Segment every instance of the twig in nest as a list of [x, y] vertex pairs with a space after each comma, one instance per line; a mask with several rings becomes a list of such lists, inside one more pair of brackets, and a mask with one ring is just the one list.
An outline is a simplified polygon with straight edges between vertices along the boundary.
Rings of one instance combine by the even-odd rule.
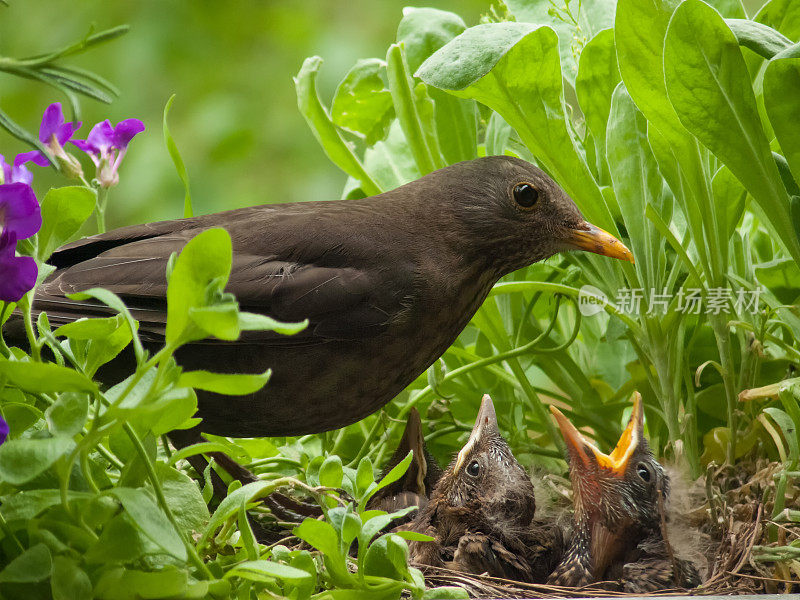
[[673, 582], [676, 588], [680, 586], [680, 579], [679, 566], [676, 561], [672, 547], [669, 541], [667, 530], [666, 513], [663, 489], [661, 482], [659, 482], [656, 490], [658, 501], [658, 507], [660, 519], [660, 527], [662, 537], [668, 557], [672, 566]]

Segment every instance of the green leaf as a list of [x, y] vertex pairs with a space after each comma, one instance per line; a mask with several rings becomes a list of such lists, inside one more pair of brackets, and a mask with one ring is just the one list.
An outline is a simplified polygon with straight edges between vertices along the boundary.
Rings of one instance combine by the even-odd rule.
[[88, 417], [88, 398], [86, 394], [70, 392], [61, 393], [56, 402], [49, 406], [45, 413], [49, 428], [52, 434], [56, 435], [73, 436], [81, 431]]
[[77, 340], [86, 340], [100, 338], [110, 335], [126, 321], [122, 315], [117, 316], [105, 318], [82, 318], [59, 327], [53, 332], [55, 336], [59, 336]]
[[420, 541], [428, 542], [429, 541], [433, 541], [436, 539], [433, 537], [428, 535], [413, 531], [401, 531], [403, 530], [394, 532], [394, 534], [401, 538], [405, 540]]
[[190, 371], [182, 373], [178, 381], [178, 385], [185, 386], [226, 395], [244, 395], [251, 394], [261, 389], [269, 379], [271, 373], [270, 369], [261, 374], [229, 374], [215, 373], [202, 370]]
[[144, 490], [120, 487], [110, 491], [122, 504], [128, 514], [139, 529], [152, 541], [169, 554], [181, 560], [187, 560], [186, 549], [179, 535], [161, 510]]
[[356, 479], [356, 484], [359, 494], [363, 494], [374, 481], [374, 472], [372, 462], [366, 455], [360, 461], [357, 468]]
[[338, 537], [335, 530], [331, 524], [326, 522], [310, 518], [305, 518], [301, 524], [293, 529], [293, 533], [298, 537], [328, 557], [335, 557], [341, 554]]
[[559, 58], [557, 37], [553, 29], [521, 23], [506, 22], [479, 25], [468, 29], [428, 58], [417, 71], [417, 75], [427, 84], [447, 91], [459, 97], [475, 99], [496, 111], [515, 129], [526, 146], [577, 203], [589, 220], [611, 231], [615, 229], [598, 186], [574, 144], [568, 128], [564, 104], [561, 66]]
[[46, 470], [59, 458], [72, 450], [74, 443], [69, 437], [58, 437], [33, 439], [29, 438], [6, 441], [0, 448], [0, 479], [13, 485], [20, 485], [34, 478]]
[[765, 58], [769, 59], [793, 45], [791, 40], [770, 27], [751, 20], [750, 19], [725, 19], [726, 23], [736, 37], [738, 43]]
[[223, 340], [232, 341], [238, 339], [240, 332], [238, 310], [238, 304], [235, 302], [225, 302], [211, 306], [190, 308], [189, 313], [190, 318], [195, 325], [209, 335]]
[[174, 93], [169, 99], [164, 107], [162, 124], [164, 141], [168, 152], [173, 162], [176, 171], [183, 184], [185, 192], [183, 217], [188, 218], [193, 217], [193, 211], [189, 180], [186, 168], [176, 144], [172, 136], [168, 126], [168, 115], [176, 96]]
[[386, 64], [381, 59], [359, 59], [338, 86], [332, 103], [331, 116], [334, 123], [338, 126], [363, 135], [367, 145], [372, 145], [386, 136], [390, 124], [394, 116], [394, 112], [391, 95], [384, 83]]
[[800, 36], [800, 5], [794, 0], [770, 0], [761, 7], [754, 20], [769, 26], [791, 39], [796, 41]]
[[392, 534], [387, 534], [372, 542], [367, 550], [364, 561], [364, 573], [368, 575], [403, 580], [403, 575], [408, 569], [407, 563], [408, 549], [404, 541], [400, 538]]
[[309, 322], [307, 319], [301, 322], [291, 323], [278, 321], [268, 316], [255, 313], [245, 312], [239, 312], [239, 326], [242, 331], [274, 331], [286, 335], [292, 335], [301, 331], [307, 327]]
[[589, 41], [581, 53], [575, 85], [578, 101], [592, 135], [599, 142], [601, 151], [605, 149], [606, 128], [611, 107], [611, 96], [620, 80], [613, 29], [607, 29], [601, 31]]
[[199, 339], [203, 336], [191, 330], [190, 309], [209, 306], [208, 292], [210, 289], [221, 292], [230, 275], [232, 256], [232, 245], [229, 233], [221, 228], [211, 228], [199, 234], [187, 243], [179, 255], [169, 280], [167, 295], [168, 308], [167, 313], [166, 338], [167, 343], [174, 344], [182, 343], [187, 339]]
[[331, 455], [326, 457], [319, 470], [319, 480], [321, 485], [334, 488], [341, 488], [343, 476], [343, 471], [341, 458], [337, 455]]
[[0, 359], [0, 377], [5, 377], [8, 385], [14, 386], [29, 392], [60, 392], [64, 391], [87, 392], [97, 392], [97, 386], [93, 381], [77, 371], [51, 363], [25, 362], [11, 361]]
[[[3, 497], [0, 506], [0, 513], [6, 521], [25, 520], [32, 519], [48, 508], [61, 502], [60, 490], [54, 489], [35, 489], [20, 492]], [[84, 492], [68, 491], [68, 497], [69, 501], [90, 499], [95, 495]]]
[[796, 100], [800, 91], [800, 58], [785, 58], [770, 61], [764, 73], [763, 83], [764, 105], [771, 124], [796, 183], [800, 183], [800, 124], [797, 117], [797, 107]]
[[38, 235], [38, 259], [43, 262], [49, 258], [53, 251], [69, 240], [80, 228], [93, 212], [96, 202], [96, 196], [93, 191], [81, 186], [69, 186], [58, 188], [50, 189], [41, 202], [42, 226]]
[[189, 574], [170, 565], [157, 571], [151, 572], [120, 568], [104, 572], [99, 579], [94, 590], [95, 597], [102, 598], [106, 600], [132, 600], [183, 597], [187, 588]]
[[432, 54], [466, 29], [466, 25], [461, 17], [454, 13], [432, 8], [426, 8], [404, 7], [403, 12], [403, 17], [398, 26], [397, 35], [397, 42], [403, 45], [408, 66], [411, 72], [415, 72], [424, 61]]
[[40, 543], [28, 549], [9, 563], [0, 573], [0, 583], [31, 583], [43, 580], [50, 576], [52, 569], [52, 558], [49, 548], [44, 544]]
[[[85, 369], [86, 373], [93, 376], [100, 367], [112, 360], [130, 344], [133, 338], [129, 324], [124, 321], [124, 317], [120, 316], [121, 321], [119, 327], [107, 335], [89, 340], [86, 347], [86, 364]], [[138, 322], [134, 324], [135, 330], [138, 329]]]
[[464, 588], [453, 586], [444, 586], [430, 589], [426, 589], [422, 597], [422, 600], [464, 600], [469, 598], [469, 593]]
[[343, 171], [352, 177], [360, 181], [362, 189], [369, 195], [377, 194], [382, 191], [365, 170], [363, 165], [354, 152], [352, 148], [342, 137], [319, 98], [316, 87], [316, 79], [323, 60], [319, 57], [311, 57], [306, 59], [294, 80], [297, 95], [298, 107], [321, 146], [331, 161]]
[[351, 507], [344, 507], [338, 506], [328, 511], [328, 519], [340, 535], [344, 548], [348, 548], [354, 539], [356, 539], [361, 531], [362, 525], [361, 519], [357, 514], [353, 513]]
[[767, 407], [763, 409], [764, 413], [768, 414], [779, 427], [782, 433], [785, 442], [789, 449], [789, 458], [796, 466], [799, 457], [800, 459], [800, 448], [798, 447], [797, 424], [795, 424], [790, 416], [784, 411], [776, 407]]
[[130, 563], [138, 559], [147, 553], [147, 543], [142, 532], [135, 525], [129, 514], [121, 513], [107, 522], [104, 527], [97, 542], [88, 549], [84, 556], [87, 562], [91, 564], [115, 564]]
[[271, 581], [275, 579], [290, 582], [296, 585], [304, 583], [311, 579], [311, 575], [306, 571], [291, 566], [276, 562], [264, 560], [253, 560], [238, 564], [231, 569], [225, 574], [225, 579], [236, 576], [253, 581]]
[[90, 600], [92, 597], [92, 584], [86, 572], [81, 569], [75, 560], [62, 556], [56, 556], [53, 562], [53, 570], [51, 580], [51, 589], [54, 600]]
[[168, 466], [161, 462], [157, 462], [155, 468], [165, 497], [183, 533], [188, 536], [203, 531], [210, 518], [208, 507], [204, 500], [197, 484], [184, 473]]
[[719, 158], [723, 161], [756, 200], [770, 224], [793, 258], [800, 261], [800, 243], [790, 222], [789, 199], [783, 187], [760, 121], [747, 69], [736, 39], [719, 14], [700, 0], [686, 0], [674, 12], [667, 31], [664, 47], [664, 70], [669, 98], [682, 124]]

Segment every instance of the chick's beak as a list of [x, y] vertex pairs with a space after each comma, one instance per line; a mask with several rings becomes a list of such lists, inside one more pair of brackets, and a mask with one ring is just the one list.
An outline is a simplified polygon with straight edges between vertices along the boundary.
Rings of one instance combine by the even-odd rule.
[[482, 399], [481, 405], [479, 411], [474, 427], [467, 441], [458, 454], [454, 470], [457, 473], [463, 465], [467, 457], [481, 438], [492, 432], [498, 432], [498, 427], [496, 414], [491, 397], [486, 393]]
[[643, 413], [641, 403], [641, 395], [636, 391], [633, 396], [633, 409], [630, 419], [615, 448], [609, 455], [600, 451], [594, 444], [590, 443], [558, 409], [553, 406], [549, 407], [562, 433], [572, 460], [572, 468], [578, 474], [585, 473], [590, 470], [592, 462], [609, 471], [615, 476], [622, 477], [634, 452], [643, 439]]
[[567, 249], [578, 249], [635, 263], [632, 252], [619, 240], [607, 232], [587, 222], [583, 222], [578, 228], [568, 230], [564, 240]]

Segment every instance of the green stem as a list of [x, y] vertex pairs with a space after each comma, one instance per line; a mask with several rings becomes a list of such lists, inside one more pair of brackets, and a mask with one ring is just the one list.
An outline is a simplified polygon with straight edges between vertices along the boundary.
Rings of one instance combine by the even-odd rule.
[[[98, 234], [106, 233], [106, 221], [105, 216], [107, 205], [108, 193], [108, 189], [104, 187], [100, 187], [96, 192], [97, 198], [96, 207], [95, 211], [97, 224]], [[86, 185], [92, 190], [91, 186]]]
[[186, 548], [190, 561], [195, 565], [202, 574], [204, 579], [216, 579], [202, 560], [197, 552], [195, 547], [186, 537], [178, 523], [165, 497], [159, 480], [152, 462], [145, 449], [138, 435], [129, 423], [124, 423], [123, 427], [125, 431], [144, 464], [158, 503], [184, 544]]
[[720, 357], [721, 373], [726, 394], [726, 401], [727, 423], [730, 433], [726, 456], [727, 463], [733, 466], [735, 459], [737, 429], [736, 405], [737, 399], [736, 392], [734, 366], [732, 357], [728, 327], [723, 314], [715, 315], [709, 314], [709, 321], [714, 332]]

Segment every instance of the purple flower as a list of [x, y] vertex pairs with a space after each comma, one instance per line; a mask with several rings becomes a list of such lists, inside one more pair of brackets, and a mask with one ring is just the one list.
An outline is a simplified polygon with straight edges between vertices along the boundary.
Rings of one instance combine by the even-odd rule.
[[97, 178], [101, 186], [107, 188], [115, 185], [119, 182], [118, 168], [127, 151], [127, 147], [132, 138], [146, 128], [139, 119], [132, 118], [121, 121], [114, 127], [108, 119], [95, 125], [90, 132], [86, 140], [70, 140], [73, 144], [88, 154], [97, 168]]
[[0, 167], [3, 171], [0, 175], [0, 184], [7, 183], [22, 183], [30, 185], [33, 178], [32, 174], [24, 165], [24, 155], [20, 154], [14, 159], [13, 166], [6, 163], [3, 155], [0, 155]]
[[24, 239], [30, 237], [40, 229], [42, 222], [41, 211], [35, 195], [31, 187], [24, 183], [9, 183], [0, 186], [0, 231], [14, 233], [16, 239]]
[[0, 300], [14, 302], [19, 301], [25, 293], [34, 287], [38, 272], [36, 263], [33, 258], [24, 256], [16, 256], [16, 249], [17, 237], [14, 231], [6, 229], [0, 233]]
[[[47, 146], [56, 158], [60, 158], [69, 162], [69, 158], [76, 162], [74, 158], [65, 153], [64, 146], [81, 126], [82, 122], [74, 122], [66, 123], [60, 102], [56, 102], [46, 107], [40, 126], [39, 138], [42, 143]], [[47, 158], [39, 151], [32, 151], [17, 156], [15, 163], [19, 160], [20, 164], [31, 161], [40, 166], [46, 166], [50, 164]]]
[[9, 433], [10, 432], [10, 428], [7, 422], [0, 415], [0, 445], [6, 440]]

